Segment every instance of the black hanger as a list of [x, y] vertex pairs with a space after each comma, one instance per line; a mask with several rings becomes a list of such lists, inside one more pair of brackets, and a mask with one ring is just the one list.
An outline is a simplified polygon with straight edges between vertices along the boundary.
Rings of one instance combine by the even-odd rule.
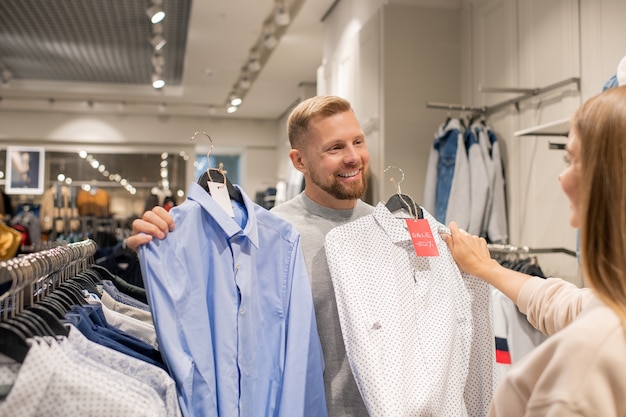
[[400, 168], [392, 166], [388, 166], [384, 171], [385, 172], [392, 168], [397, 169], [401, 174], [401, 178], [399, 181], [393, 178], [390, 179], [396, 186], [397, 192], [390, 197], [386, 203], [387, 209], [392, 213], [396, 211], [404, 209], [415, 219], [423, 219], [423, 209], [417, 204], [414, 201], [410, 196], [402, 193], [399, 185], [404, 181], [404, 171]]
[[44, 307], [54, 314], [56, 318], [60, 320], [64, 318], [68, 310], [64, 306], [60, 301], [53, 297], [46, 296], [39, 301], [38, 300], [36, 304]]
[[[210, 168], [208, 172], [204, 172], [198, 181], [198, 185], [199, 183], [208, 193], [209, 191], [208, 182], [212, 180], [212, 182], [221, 183], [226, 184], [230, 199], [238, 202], [243, 205], [244, 201], [240, 191], [236, 189], [227, 177], [218, 169]], [[209, 171], [210, 173], [210, 179], [209, 176]]]
[[62, 291], [56, 289], [49, 293], [47, 297], [55, 300], [59, 302], [62, 306], [64, 311], [67, 312], [71, 310], [73, 304], [74, 304], [67, 294]]
[[27, 309], [20, 311], [15, 317], [31, 322], [37, 330], [39, 336], [56, 336], [56, 334], [42, 317]]
[[[90, 267], [90, 268], [87, 269], [81, 272], [80, 275], [88, 279], [92, 282], [94, 286], [98, 285], [102, 279], [100, 275]], [[92, 267], [94, 266], [96, 265], [92, 265]]]
[[18, 328], [11, 325], [5, 322], [0, 322], [0, 352], [18, 362], [22, 364], [29, 350], [29, 346], [26, 340], [27, 336]]
[[409, 196], [405, 194], [400, 194], [396, 193], [390, 197], [386, 203], [386, 207], [392, 212], [403, 209], [408, 211], [413, 217], [419, 219], [423, 219], [423, 211], [421, 207], [415, 203], [413, 199]]
[[69, 332], [68, 329], [58, 320], [63, 317], [57, 317], [55, 313], [50, 310], [47, 306], [40, 303], [36, 303], [26, 308], [28, 311], [41, 317], [51, 330], [54, 335], [58, 335], [67, 336]]
[[82, 293], [82, 290], [74, 283], [68, 280], [62, 283], [58, 286], [58, 289], [64, 292], [68, 295], [72, 302], [72, 305], [84, 305], [86, 302]]
[[86, 276], [82, 273], [80, 273], [80, 274], [73, 278], [72, 277], [72, 281], [74, 281], [82, 288], [93, 294], [98, 294], [98, 290], [92, 280]]
[[26, 338], [31, 338], [35, 336], [41, 336], [40, 331], [32, 323], [25, 321], [21, 318], [16, 315], [15, 316], [7, 318], [4, 322], [17, 328], [20, 332], [26, 336]]
[[[205, 171], [198, 180], [198, 184], [202, 186], [206, 191], [210, 193], [208, 185], [208, 181], [225, 184], [227, 187], [228, 193], [231, 200], [236, 201], [243, 205], [244, 201], [241, 194], [232, 184], [225, 175], [227, 173], [222, 169], [224, 164], [220, 163], [218, 169], [210, 168]], [[190, 140], [194, 140], [199, 135], [204, 135], [210, 142], [211, 147], [207, 155], [207, 164], [211, 165], [211, 160], [210, 155], [213, 149], [213, 141], [207, 132], [196, 131]]]
[[100, 281], [105, 280], [109, 280], [113, 282], [114, 282], [118, 279], [117, 278], [110, 270], [105, 267], [101, 265], [94, 264], [91, 268], [100, 278]]

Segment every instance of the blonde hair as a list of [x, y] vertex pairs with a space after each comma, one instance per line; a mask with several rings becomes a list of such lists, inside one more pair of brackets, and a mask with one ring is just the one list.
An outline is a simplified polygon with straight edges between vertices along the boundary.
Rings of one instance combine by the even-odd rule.
[[617, 313], [626, 329], [626, 142], [626, 86], [609, 89], [585, 102], [577, 111], [572, 121], [572, 130], [580, 142], [581, 148], [581, 248], [582, 266], [587, 284], [595, 291], [599, 298]]
[[301, 102], [293, 109], [288, 118], [287, 125], [287, 134], [292, 148], [301, 148], [309, 134], [309, 126], [312, 119], [318, 116], [325, 117], [331, 116], [335, 114], [352, 111], [352, 107], [348, 101], [342, 98], [335, 96], [315, 96]]

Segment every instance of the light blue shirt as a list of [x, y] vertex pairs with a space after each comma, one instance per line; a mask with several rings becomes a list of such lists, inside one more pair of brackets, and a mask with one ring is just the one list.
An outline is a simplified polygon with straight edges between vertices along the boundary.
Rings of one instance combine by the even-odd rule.
[[140, 248], [141, 268], [155, 324], [161, 353], [177, 385], [181, 407], [185, 416], [327, 416], [323, 379], [323, 360], [316, 324], [310, 285], [300, 247], [300, 237], [291, 224], [252, 202], [240, 187], [246, 207], [233, 202], [235, 218], [231, 218], [201, 186], [192, 182], [186, 202], [170, 210], [177, 228], [163, 240], [156, 239]]

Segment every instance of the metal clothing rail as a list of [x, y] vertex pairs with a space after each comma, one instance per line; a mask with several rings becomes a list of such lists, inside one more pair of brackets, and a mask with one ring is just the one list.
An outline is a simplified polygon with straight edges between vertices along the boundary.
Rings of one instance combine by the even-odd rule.
[[559, 253], [563, 253], [577, 258], [577, 254], [575, 251], [565, 248], [531, 248], [527, 246], [517, 246], [505, 244], [487, 244], [488, 249], [492, 253], [507, 254], [505, 253], [518, 254], [536, 254]]
[[30, 253], [0, 262], [0, 284], [12, 282], [12, 290], [15, 284], [22, 285], [28, 285], [44, 276], [48, 276], [61, 272], [74, 273], [83, 270], [93, 262], [93, 257], [97, 248], [96, 242], [90, 239], [72, 243], [61, 244], [52, 248]]
[[477, 107], [449, 103], [428, 101], [425, 106], [428, 108], [435, 108], [451, 110], [469, 111], [474, 113], [478, 113], [484, 115], [489, 115], [513, 104], [519, 111], [519, 103], [527, 99], [537, 96], [576, 82], [577, 90], [580, 90], [580, 77], [572, 77], [541, 88], [509, 88], [481, 87], [478, 91], [485, 92], [512, 93], [521, 93], [521, 95], [489, 106]]

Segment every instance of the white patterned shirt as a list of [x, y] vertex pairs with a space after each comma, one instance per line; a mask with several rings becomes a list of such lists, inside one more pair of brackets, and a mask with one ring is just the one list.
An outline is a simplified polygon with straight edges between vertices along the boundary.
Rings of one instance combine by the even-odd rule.
[[112, 378], [112, 372], [105, 372], [77, 362], [79, 358], [72, 358], [69, 351], [63, 348], [62, 344], [68, 340], [52, 341], [37, 337], [30, 340], [31, 345], [8, 395], [0, 404], [0, 416], [44, 417], [166, 417], [167, 413], [163, 404], [152, 388], [146, 385], [141, 386], [119, 372]]
[[327, 234], [325, 247], [337, 302], [342, 332], [351, 368], [371, 417], [386, 416], [486, 416], [495, 383], [492, 313], [489, 285], [477, 278], [460, 272], [447, 247], [437, 232], [446, 229], [424, 209], [424, 218], [428, 220], [439, 254], [435, 257], [417, 257], [405, 221], [396, 217], [380, 202], [372, 214], [333, 229]]

